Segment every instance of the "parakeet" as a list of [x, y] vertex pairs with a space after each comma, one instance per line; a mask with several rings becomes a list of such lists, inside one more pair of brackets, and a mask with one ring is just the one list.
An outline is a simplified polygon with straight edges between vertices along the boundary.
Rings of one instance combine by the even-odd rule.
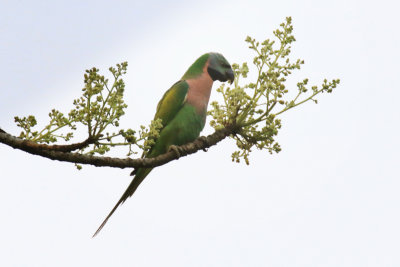
[[[166, 153], [171, 146], [177, 146], [185, 144], [195, 140], [199, 135], [205, 124], [207, 109], [213, 83], [217, 80], [222, 82], [229, 81], [232, 83], [234, 79], [234, 73], [231, 66], [221, 53], [206, 53], [198, 58], [189, 68], [178, 82], [177, 82], [167, 91], [159, 102], [156, 110], [155, 119], [160, 118], [163, 126], [159, 133], [159, 136], [145, 157], [151, 158]], [[93, 236], [97, 235], [117, 208], [129, 197], [131, 197], [140, 184], [152, 170], [152, 168], [139, 168], [130, 174], [135, 176], [127, 189]]]

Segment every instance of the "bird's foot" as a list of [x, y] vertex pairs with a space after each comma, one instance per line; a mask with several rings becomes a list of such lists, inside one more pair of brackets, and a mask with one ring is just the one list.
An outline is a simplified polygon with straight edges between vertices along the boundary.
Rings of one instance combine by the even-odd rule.
[[[208, 141], [207, 137], [203, 136], [200, 136], [198, 139], [204, 144], [207, 146], [211, 146], [210, 145]], [[203, 148], [202, 150], [206, 152], [208, 151], [208, 148]]]
[[178, 158], [180, 158], [182, 155], [182, 149], [180, 147], [173, 145], [171, 145], [168, 150], [168, 152], [173, 151], [177, 157]]

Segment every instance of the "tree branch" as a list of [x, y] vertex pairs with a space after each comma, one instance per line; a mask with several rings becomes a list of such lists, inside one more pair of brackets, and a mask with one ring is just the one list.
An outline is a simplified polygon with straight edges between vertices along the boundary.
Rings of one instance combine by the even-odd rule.
[[[204, 150], [215, 145], [222, 140], [236, 131], [235, 127], [231, 126], [228, 126], [222, 129], [217, 130], [212, 134], [205, 137], [203, 136], [190, 143], [177, 147], [179, 151], [179, 156], [175, 151], [171, 151], [153, 158], [139, 158], [135, 159], [127, 158], [102, 157], [98, 156], [85, 155], [77, 153], [68, 152], [64, 152], [60, 150], [52, 149], [46, 149], [46, 147], [56, 147], [36, 143], [28, 140], [23, 140], [11, 135], [0, 129], [0, 143], [16, 148], [34, 155], [38, 155], [53, 160], [82, 164], [86, 164], [101, 167], [129, 168], [152, 167], [160, 166], [184, 156], [195, 153], [200, 150]], [[83, 142], [77, 144], [82, 144], [88, 140]]]

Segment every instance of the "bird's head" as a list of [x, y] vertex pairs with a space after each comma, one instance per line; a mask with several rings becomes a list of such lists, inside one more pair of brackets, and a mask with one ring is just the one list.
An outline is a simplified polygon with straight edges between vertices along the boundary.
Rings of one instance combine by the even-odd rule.
[[230, 81], [231, 84], [234, 80], [234, 73], [231, 66], [222, 54], [218, 53], [209, 53], [209, 58], [207, 71], [213, 81], [217, 80], [223, 82]]

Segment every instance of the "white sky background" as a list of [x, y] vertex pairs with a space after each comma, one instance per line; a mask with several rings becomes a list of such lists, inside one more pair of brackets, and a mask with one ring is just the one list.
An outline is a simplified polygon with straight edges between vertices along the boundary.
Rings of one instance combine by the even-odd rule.
[[[13, 117], [34, 114], [42, 123], [53, 107], [67, 112], [81, 92], [84, 70], [96, 65], [104, 74], [109, 66], [124, 61], [129, 62], [126, 84], [126, 101], [129, 106], [122, 126], [134, 128], [151, 120], [157, 103], [165, 90], [178, 80], [193, 61], [206, 51], [222, 52], [230, 62], [251, 61], [252, 56], [243, 40], [248, 34], [260, 40], [272, 37], [272, 32], [288, 15], [293, 17], [295, 41], [292, 58], [305, 58], [304, 69], [294, 75], [298, 80], [309, 76], [311, 84], [320, 84], [323, 78], [341, 78], [341, 84], [333, 94], [320, 96], [318, 105], [308, 103], [282, 116], [283, 125], [278, 138], [284, 151], [276, 155], [257, 151], [252, 154], [250, 166], [232, 163], [229, 156], [234, 148], [232, 141], [225, 141], [207, 152], [198, 153], [154, 170], [136, 192], [114, 215], [98, 237], [91, 239], [92, 235], [130, 182], [129, 170], [87, 167], [78, 173], [73, 164], [54, 162], [0, 145], [1, 178], [0, 183], [0, 266], [400, 266], [399, 121], [399, 53], [398, 6], [395, 1], [245, 1], [158, 2], [154, 1], [136, 4], [131, 1], [91, 1], [84, 4], [80, 1], [1, 1], [0, 6], [0, 127], [14, 135], [20, 132], [13, 124]], [[212, 133], [209, 126], [202, 133]]]

